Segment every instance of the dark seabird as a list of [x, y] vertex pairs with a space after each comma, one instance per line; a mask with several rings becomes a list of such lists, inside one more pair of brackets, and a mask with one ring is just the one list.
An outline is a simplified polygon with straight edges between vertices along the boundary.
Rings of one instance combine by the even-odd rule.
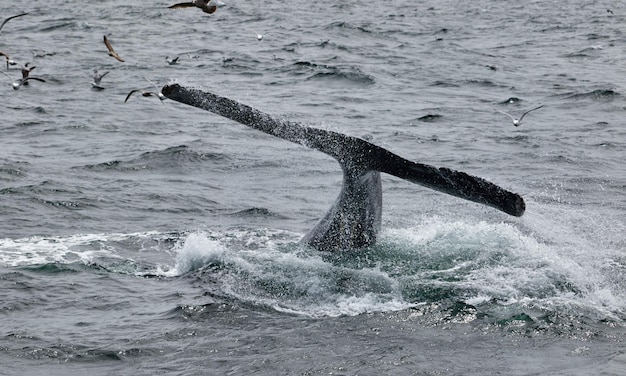
[[159, 92], [146, 91], [139, 89], [135, 89], [131, 91], [130, 91], [126, 97], [124, 102], [126, 103], [131, 96], [133, 94], [137, 92], [141, 94], [144, 97], [156, 96], [158, 98], [162, 101], [165, 99], [161, 93]]
[[124, 60], [116, 53], [105, 35], [104, 38], [104, 43], [106, 46], [109, 52], [109, 56], [111, 56], [121, 62], [124, 62]]
[[0, 26], [0, 33], [5, 24], [10, 20], [15, 18], [23, 16], [29, 14], [27, 13], [23, 13], [21, 14], [16, 15], [5, 19]]
[[94, 69], [93, 74], [93, 81], [91, 84], [94, 89], [102, 90], [105, 88], [100, 85], [100, 84], [103, 77], [107, 75], [109, 71], [104, 72], [104, 73], [99, 75], [98, 70]]
[[170, 65], [174, 65], [178, 63], [180, 58], [180, 57], [176, 56], [178, 57], [171, 58], [168, 56], [166, 56], [166, 62]]
[[135, 89], [128, 93], [126, 97], [124, 102], [126, 103], [131, 96], [131, 95], [135, 93], [139, 93], [144, 97], [156, 96], [158, 98], [163, 102], [166, 98], [161, 92], [161, 91], [153, 82], [148, 79], [144, 77], [144, 79], [145, 79], [156, 88], [156, 91], [147, 91], [139, 89]]
[[37, 77], [28, 77], [19, 79], [15, 81], [11, 78], [11, 76], [4, 72], [0, 72], [1, 73], [2, 73], [9, 78], [12, 82], [12, 86], [14, 90], [18, 90], [21, 86], [29, 84], [28, 83], [28, 81], [32, 80], [36, 80], [42, 82], [46, 82], [45, 80]]
[[29, 77], [30, 72], [36, 68], [36, 66], [30, 66], [30, 62], [29, 64], [28, 62], [23, 65], [21, 65], [21, 73], [22, 75], [23, 85], [28, 85], [28, 83], [26, 79]]
[[517, 127], [517, 126], [521, 125], [521, 122], [525, 115], [531, 112], [541, 108], [544, 106], [542, 105], [527, 111], [521, 115], [522, 116], [518, 119], [513, 116], [510, 114], [503, 111], [497, 110], [499, 112], [508, 116], [512, 119], [513, 123], [513, 125]]
[[201, 8], [203, 12], [211, 14], [217, 10], [217, 1], [212, 0], [208, 1], [204, 0], [195, 0], [190, 2], [180, 3], [169, 6], [168, 8], [173, 9], [179, 9], [183, 8], [196, 7]]

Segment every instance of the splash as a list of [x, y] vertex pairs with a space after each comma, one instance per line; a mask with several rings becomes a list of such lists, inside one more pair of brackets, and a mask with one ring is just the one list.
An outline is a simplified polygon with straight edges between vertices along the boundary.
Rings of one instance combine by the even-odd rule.
[[400, 310], [415, 306], [402, 298], [398, 283], [377, 267], [356, 269], [342, 265], [336, 265], [323, 253], [301, 247], [292, 241], [277, 242], [257, 233], [243, 232], [218, 236], [199, 233], [190, 234], [176, 251], [175, 266], [163, 273], [169, 277], [195, 272], [205, 280], [208, 289], [218, 288], [222, 294], [241, 303], [268, 308], [281, 312], [317, 317], [326, 316], [358, 315], [362, 313]]
[[224, 232], [105, 234], [81, 234], [64, 237], [31, 237], [20, 239], [0, 239], [0, 267], [9, 267], [54, 264], [76, 264], [95, 265], [101, 270], [138, 276], [155, 275], [167, 278], [193, 276], [199, 278], [207, 292], [228, 302], [279, 312], [315, 317], [351, 316], [373, 312], [389, 312], [438, 306], [439, 313], [465, 305], [481, 315], [497, 320], [523, 316], [532, 319], [557, 314], [588, 318], [597, 321], [624, 322], [626, 315], [625, 286], [623, 281], [626, 259], [618, 250], [601, 244], [598, 237], [604, 232], [602, 222], [597, 222], [598, 233], [582, 236], [572, 223], [555, 224], [554, 220], [536, 212], [515, 223], [495, 223], [428, 216], [409, 227], [384, 230], [377, 246], [355, 251], [324, 253], [298, 245], [301, 235], [277, 230], [236, 230]]
[[535, 310], [542, 313], [558, 311], [565, 314], [584, 315], [595, 319], [624, 320], [626, 303], [623, 298], [623, 287], [614, 276], [624, 265], [617, 265], [609, 249], [598, 255], [599, 251], [582, 239], [577, 239], [567, 236], [567, 243], [561, 239], [562, 233], [555, 232], [542, 235], [505, 223], [470, 223], [459, 221], [451, 222], [445, 219], [433, 217], [412, 228], [386, 231], [383, 242], [401, 258], [402, 269], [397, 270], [398, 278], [405, 280], [406, 288], [415, 291], [414, 299], [424, 299], [431, 302], [443, 299], [459, 300], [472, 305], [481, 306], [489, 310], [507, 307], [509, 311]]

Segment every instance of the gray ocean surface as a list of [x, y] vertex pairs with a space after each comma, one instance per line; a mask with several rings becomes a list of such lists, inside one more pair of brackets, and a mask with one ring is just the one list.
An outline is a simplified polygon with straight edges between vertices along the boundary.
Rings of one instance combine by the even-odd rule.
[[[37, 66], [30, 75], [46, 79], [15, 91], [3, 74], [0, 80], [0, 372], [4, 375], [330, 375], [624, 375], [626, 364], [626, 5], [621, 1], [390, 0], [383, 2], [352, 0], [332, 2], [226, 0], [212, 16], [197, 9], [166, 9], [176, 1], [32, 1], [25, 4], [0, 0], [0, 20], [24, 11], [31, 14], [7, 22], [0, 35], [0, 49], [16, 61]], [[324, 215], [340, 191], [342, 174], [337, 162], [322, 153], [272, 137], [207, 112], [167, 100], [135, 95], [123, 102], [132, 89], [156, 90], [144, 77], [160, 86], [173, 82], [214, 92], [291, 121], [362, 137], [413, 161], [460, 170], [486, 179], [525, 197], [528, 211], [520, 218], [383, 175], [383, 230], [375, 247], [332, 254], [304, 248], [297, 242]], [[516, 115], [541, 104], [517, 128], [501, 110]], [[92, 70], [109, 71], [99, 91], [91, 87]], [[102, 36], [106, 34], [124, 63], [107, 55]], [[11, 65], [6, 73], [17, 80], [20, 68]], [[181, 56], [178, 65], [168, 65], [165, 57]]]

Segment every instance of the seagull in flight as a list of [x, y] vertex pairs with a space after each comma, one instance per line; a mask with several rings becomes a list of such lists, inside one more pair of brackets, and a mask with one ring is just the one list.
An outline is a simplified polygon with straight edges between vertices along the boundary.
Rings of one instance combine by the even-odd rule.
[[155, 87], [156, 91], [156, 92], [151, 91], [147, 91], [139, 89], [135, 89], [129, 92], [124, 101], [126, 103], [131, 96], [135, 93], [139, 93], [144, 97], [156, 96], [162, 103], [166, 98], [161, 92], [159, 88], [153, 82], [148, 79], [144, 77], [145, 81], [146, 80]]
[[217, 11], [218, 1], [214, 0], [206, 1], [208, 0], [194, 0], [190, 2], [179, 3], [170, 6], [167, 8], [174, 9], [179, 9], [183, 8], [196, 7], [201, 8], [203, 12], [211, 14]]
[[29, 14], [27, 13], [22, 13], [20, 14], [6, 18], [0, 25], [0, 32], [6, 23], [12, 19], [23, 16]]
[[516, 118], [512, 115], [503, 111], [497, 110], [499, 112], [508, 116], [512, 119], [513, 123], [513, 125], [517, 127], [517, 126], [521, 125], [521, 122], [522, 120], [525, 116], [526, 115], [531, 112], [541, 108], [545, 106], [542, 105], [535, 108], [529, 110], [523, 113], [519, 119]]
[[37, 77], [28, 77], [19, 79], [15, 81], [6, 72], [0, 71], [0, 73], [1, 73], [8, 77], [12, 82], [12, 86], [14, 90], [17, 90], [22, 86], [27, 84], [29, 80], [36, 80], [42, 82], [46, 82], [45, 80]]
[[99, 74], [98, 70], [94, 69], [93, 72], [93, 81], [91, 84], [94, 89], [102, 90], [105, 88], [100, 85], [100, 84], [103, 77], [107, 75], [109, 71], [104, 72], [103, 74]]
[[116, 59], [121, 62], [124, 62], [124, 60], [116, 53], [105, 35], [104, 38], [104, 43], [106, 46], [109, 52], [108, 54]]

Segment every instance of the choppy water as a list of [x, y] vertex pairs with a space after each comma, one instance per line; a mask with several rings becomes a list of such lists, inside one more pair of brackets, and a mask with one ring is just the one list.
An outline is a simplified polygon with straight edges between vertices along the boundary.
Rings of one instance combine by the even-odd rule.
[[[84, 3], [52, 0], [31, 2], [28, 10], [8, 2], [0, 3], [0, 19], [26, 10], [30, 15], [7, 22], [0, 35], [0, 50], [37, 66], [32, 74], [45, 79], [13, 92], [6, 77], [0, 85], [0, 356], [1, 374], [465, 374], [620, 375], [626, 367], [625, 323], [626, 317], [626, 99], [626, 5], [612, 1], [411, 1], [311, 3], [302, 1], [228, 2], [212, 16], [195, 9], [169, 10], [163, 0], [140, 5], [119, 1]], [[327, 254], [299, 247], [296, 242], [327, 211], [342, 184], [338, 164], [323, 154], [275, 139], [211, 114], [175, 103], [136, 96], [123, 103], [129, 90], [152, 87], [142, 77], [163, 84], [172, 81], [204, 88], [291, 120], [359, 136], [369, 134], [375, 142], [407, 158], [484, 177], [526, 197], [527, 212], [521, 219], [385, 176], [383, 230], [378, 245], [358, 252]], [[542, 103], [545, 107], [528, 115], [517, 129], [500, 110], [518, 114]], [[111, 72], [102, 81], [105, 91], [90, 88], [92, 69]], [[106, 34], [125, 64], [108, 57], [101, 38]], [[181, 63], [169, 66], [165, 56], [181, 55]], [[20, 72], [13, 67], [7, 72], [16, 79]], [[266, 34], [259, 42], [254, 32]]]

